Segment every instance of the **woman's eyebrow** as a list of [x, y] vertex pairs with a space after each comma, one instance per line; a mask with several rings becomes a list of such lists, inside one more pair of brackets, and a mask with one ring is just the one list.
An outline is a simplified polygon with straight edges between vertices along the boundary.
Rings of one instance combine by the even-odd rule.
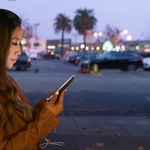
[[21, 39], [17, 37], [13, 37], [15, 38], [12, 38], [12, 40], [21, 40]]

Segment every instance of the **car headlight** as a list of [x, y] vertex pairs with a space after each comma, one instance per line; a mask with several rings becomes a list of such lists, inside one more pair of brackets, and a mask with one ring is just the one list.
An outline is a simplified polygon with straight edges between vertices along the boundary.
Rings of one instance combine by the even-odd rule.
[[91, 63], [89, 62], [91, 61], [87, 60], [82, 63], [86, 64]]

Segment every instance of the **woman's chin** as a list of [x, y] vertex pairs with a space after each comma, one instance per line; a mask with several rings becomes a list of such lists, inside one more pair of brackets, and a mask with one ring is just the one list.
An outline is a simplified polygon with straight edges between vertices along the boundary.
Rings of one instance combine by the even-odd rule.
[[10, 69], [13, 67], [13, 64], [10, 64], [5, 68]]

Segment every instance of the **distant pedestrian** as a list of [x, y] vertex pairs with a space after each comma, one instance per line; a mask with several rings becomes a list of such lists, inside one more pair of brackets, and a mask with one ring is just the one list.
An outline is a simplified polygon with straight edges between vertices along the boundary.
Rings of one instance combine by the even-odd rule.
[[0, 9], [0, 150], [40, 150], [40, 140], [50, 133], [54, 128], [56, 128], [59, 123], [58, 119], [58, 115], [63, 111], [63, 102], [65, 90], [60, 94], [59, 100], [57, 104], [54, 103], [58, 96], [57, 92], [53, 93], [53, 97], [52, 97], [51, 101], [47, 102], [46, 98], [44, 98], [33, 108], [31, 104], [19, 86], [13, 78], [7, 74], [7, 69], [10, 69], [17, 60], [18, 56], [22, 53], [20, 49], [22, 36], [21, 19], [14, 13], [8, 10]]

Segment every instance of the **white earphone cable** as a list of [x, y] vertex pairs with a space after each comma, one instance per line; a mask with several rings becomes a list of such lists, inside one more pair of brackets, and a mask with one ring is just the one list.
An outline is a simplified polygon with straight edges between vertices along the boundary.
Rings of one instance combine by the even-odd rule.
[[55, 145], [60, 146], [64, 146], [66, 144], [63, 142], [51, 142], [48, 138], [44, 137], [45, 142], [40, 144], [40, 148], [43, 149], [47, 147], [49, 145]]

